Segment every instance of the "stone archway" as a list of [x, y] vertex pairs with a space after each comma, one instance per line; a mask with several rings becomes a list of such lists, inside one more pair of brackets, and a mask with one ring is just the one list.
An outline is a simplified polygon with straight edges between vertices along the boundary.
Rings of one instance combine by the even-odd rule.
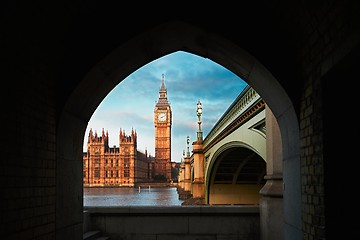
[[87, 123], [95, 109], [113, 88], [134, 71], [155, 59], [179, 50], [186, 51], [213, 60], [236, 74], [249, 84], [260, 94], [272, 111], [279, 124], [283, 146], [284, 198], [284, 228], [285, 236], [292, 236], [292, 239], [301, 239], [301, 233], [300, 163], [299, 148], [299, 126], [295, 111], [290, 99], [280, 84], [264, 66], [244, 50], [223, 38], [181, 22], [173, 22], [159, 26], [142, 34], [116, 49], [95, 66], [89, 72], [69, 97], [60, 117], [57, 132], [57, 192], [65, 193], [56, 197], [56, 230], [73, 229], [81, 228], [82, 212], [82, 143]]
[[[241, 142], [229, 142], [217, 150], [210, 161], [209, 168], [206, 174], [206, 192], [205, 194], [206, 202], [210, 204], [252, 204], [254, 205], [259, 204], [259, 192], [265, 183], [264, 176], [266, 172], [266, 161], [260, 156], [249, 146]], [[250, 167], [253, 171], [248, 171], [246, 167]], [[241, 174], [243, 171], [247, 172], [246, 176]], [[225, 197], [218, 195], [218, 193], [225, 194]], [[230, 167], [231, 167], [232, 172], [228, 172]]]

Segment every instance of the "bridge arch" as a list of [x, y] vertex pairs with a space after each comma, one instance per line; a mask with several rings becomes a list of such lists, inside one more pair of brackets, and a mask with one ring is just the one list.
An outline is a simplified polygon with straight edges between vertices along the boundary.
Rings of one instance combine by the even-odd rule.
[[[72, 216], [72, 204], [78, 205], [82, 204], [82, 163], [78, 160], [82, 158], [82, 144], [87, 124], [96, 108], [113, 88], [134, 71], [146, 64], [158, 58], [177, 51], [184, 51], [208, 58], [235, 73], [255, 89], [262, 97], [271, 109], [279, 124], [283, 146], [284, 180], [285, 189], [284, 194], [284, 223], [285, 231], [289, 233], [293, 232], [297, 236], [301, 236], [300, 184], [299, 127], [294, 107], [289, 97], [278, 81], [274, 77], [263, 65], [247, 52], [231, 42], [212, 33], [182, 22], [171, 22], [152, 29], [120, 46], [93, 67], [74, 90], [68, 99], [61, 113], [56, 135], [58, 168], [57, 173], [57, 185], [59, 189], [70, 189], [70, 191], [62, 191], [66, 194], [57, 196], [57, 203], [63, 203], [57, 206], [57, 228], [61, 228], [68, 224], [68, 216]], [[69, 176], [68, 172], [59, 169], [70, 169], [73, 174]]]
[[206, 180], [205, 185], [206, 192], [205, 193], [206, 203], [213, 205], [216, 204], [259, 204], [259, 192], [265, 183], [264, 177], [266, 173], [266, 166], [265, 159], [262, 158], [252, 146], [240, 141], [232, 141], [222, 146], [214, 153], [209, 161], [205, 179]]

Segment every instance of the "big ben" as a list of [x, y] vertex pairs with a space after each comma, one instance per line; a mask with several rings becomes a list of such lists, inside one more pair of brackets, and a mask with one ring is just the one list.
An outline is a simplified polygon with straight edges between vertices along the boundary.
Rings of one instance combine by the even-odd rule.
[[159, 92], [159, 98], [156, 104], [154, 111], [155, 140], [155, 175], [161, 176], [162, 174], [167, 180], [171, 180], [171, 136], [172, 116], [172, 112], [167, 97], [167, 90], [165, 86], [164, 79], [164, 74], [162, 74], [162, 81], [161, 86]]

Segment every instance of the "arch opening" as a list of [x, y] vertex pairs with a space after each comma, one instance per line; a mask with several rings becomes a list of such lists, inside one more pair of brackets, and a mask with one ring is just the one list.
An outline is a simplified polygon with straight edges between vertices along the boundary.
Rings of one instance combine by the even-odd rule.
[[[80, 219], [83, 213], [72, 211], [74, 204], [78, 209], [82, 209], [82, 164], [79, 160], [82, 156], [82, 145], [87, 124], [92, 114], [105, 96], [119, 83], [131, 73], [137, 69], [153, 60], [172, 52], [181, 50], [211, 59], [233, 72], [250, 85], [259, 93], [271, 109], [279, 124], [283, 144], [284, 182], [285, 187], [284, 196], [284, 223], [288, 233], [292, 229], [301, 229], [299, 143], [299, 134], [298, 123], [295, 111], [290, 99], [279, 83], [265, 67], [247, 52], [223, 38], [213, 35], [208, 32], [180, 22], [172, 22], [151, 30], [114, 50], [111, 54], [96, 65], [85, 77], [69, 98], [63, 110], [58, 127], [57, 144], [57, 169], [71, 169], [74, 174], [70, 176], [64, 171], [57, 170], [57, 183], [58, 189], [71, 189], [62, 196], [57, 196], [57, 221], [57, 228], [62, 228], [72, 224], [71, 219]], [[83, 89], [88, 89], [87, 93], [84, 97]]]
[[259, 192], [266, 182], [264, 178], [266, 171], [266, 162], [257, 153], [246, 147], [240, 145], [238, 146], [233, 146], [226, 149], [215, 155], [212, 161], [212, 168], [208, 170], [209, 179], [207, 193], [207, 197], [209, 205], [215, 205], [219, 204], [224, 205], [234, 205], [259, 204], [259, 199], [260, 197]]

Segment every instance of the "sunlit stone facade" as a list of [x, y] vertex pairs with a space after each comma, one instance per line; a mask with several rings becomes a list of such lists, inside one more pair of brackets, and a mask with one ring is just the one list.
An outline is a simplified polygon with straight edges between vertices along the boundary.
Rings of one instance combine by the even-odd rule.
[[155, 176], [163, 176], [166, 180], [170, 181], [172, 177], [171, 174], [171, 137], [172, 117], [172, 113], [170, 105], [167, 98], [167, 90], [165, 86], [164, 79], [164, 74], [162, 74], [162, 83], [159, 92], [159, 98], [155, 106], [154, 113], [155, 140]]
[[126, 135], [124, 130], [120, 129], [119, 138], [119, 147], [109, 147], [108, 142], [109, 138], [108, 133], [103, 130], [101, 136], [99, 136], [90, 129], [87, 145], [87, 152], [83, 152], [83, 183], [85, 187], [100, 186], [134, 186], [138, 183], [147, 182], [151, 181], [153, 177], [153, 172], [154, 158], [148, 155], [146, 150], [144, 153], [137, 151], [137, 135], [136, 131], [132, 130], [130, 135]]

